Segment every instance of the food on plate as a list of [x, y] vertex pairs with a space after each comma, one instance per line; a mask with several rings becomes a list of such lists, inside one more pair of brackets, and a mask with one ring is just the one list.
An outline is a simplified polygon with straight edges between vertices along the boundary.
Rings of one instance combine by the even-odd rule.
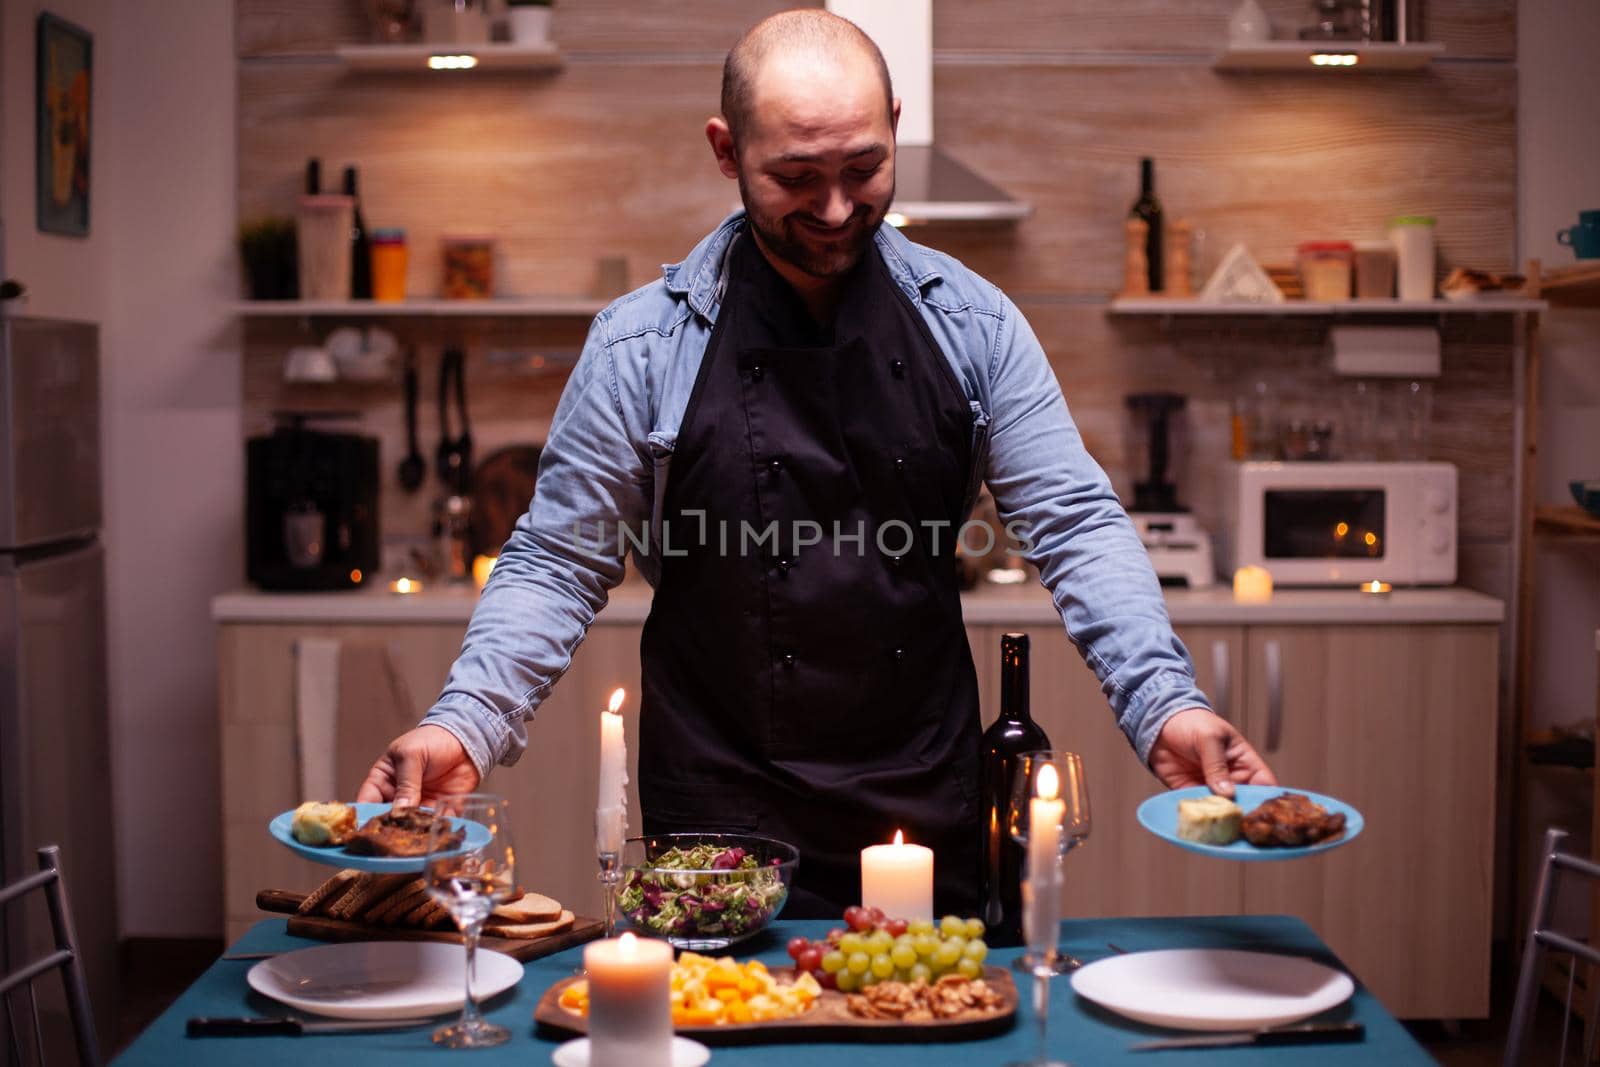
[[981, 979], [973, 979], [957, 974], [946, 974], [930, 984], [920, 979], [911, 982], [887, 981], [848, 996], [847, 1005], [851, 1014], [867, 1019], [896, 1020], [904, 1022], [924, 1022], [938, 1020], [954, 1020], [995, 1013], [1005, 1008], [1007, 1000]]
[[845, 927], [830, 930], [823, 941], [812, 942], [802, 937], [792, 938], [786, 947], [798, 970], [811, 973], [823, 987], [849, 993], [889, 981], [930, 983], [949, 973], [975, 979], [981, 975], [988, 948], [983, 938], [986, 928], [981, 919], [947, 915], [938, 922], [887, 917], [880, 909], [852, 905], [844, 911]]
[[1193, 799], [1179, 800], [1177, 808], [1177, 835], [1186, 840], [1215, 845], [1228, 845], [1239, 839], [1242, 833], [1241, 823], [1243, 816], [1242, 809], [1231, 799], [1213, 794]]
[[[341, 869], [305, 897], [297, 909], [297, 915], [336, 919], [362, 925], [400, 929], [450, 929], [454, 925], [447, 910], [431, 896], [423, 880], [414, 874], [381, 874]], [[535, 893], [519, 893], [518, 897], [499, 906], [486, 922], [482, 932], [487, 936], [521, 940], [542, 937], [572, 927], [575, 916], [550, 897]], [[529, 901], [523, 909], [516, 908], [525, 898]]]
[[333, 847], [343, 844], [356, 830], [356, 814], [353, 806], [341, 803], [308, 801], [298, 806], [292, 818], [291, 833], [299, 843], [313, 847]]
[[[430, 829], [437, 817], [432, 810], [413, 807], [403, 807], [375, 816], [351, 836], [345, 845], [347, 852], [362, 855], [411, 857], [427, 855], [429, 849]], [[459, 845], [465, 837], [465, 828], [458, 826], [439, 840], [445, 848], [453, 848]]]
[[1330, 838], [1345, 831], [1345, 816], [1341, 813], [1331, 813], [1302, 794], [1286, 793], [1266, 801], [1242, 818], [1242, 830], [1246, 839], [1253, 845], [1260, 847], [1301, 847]]
[[[796, 1017], [811, 1009], [823, 990], [811, 975], [803, 972], [790, 981], [780, 981], [757, 959], [740, 964], [732, 957], [713, 958], [685, 951], [673, 965], [671, 979], [672, 1022], [674, 1026], [704, 1026], [738, 1024]], [[563, 990], [558, 1001], [564, 1010], [586, 1016], [589, 998], [587, 982], [580, 979]]]
[[[766, 868], [743, 848], [700, 844], [691, 848], [669, 848], [652, 858], [649, 867], [632, 869], [619, 893], [619, 906], [631, 922], [656, 935], [741, 935], [762, 927], [787, 897], [787, 888], [776, 863]], [[675, 871], [712, 873], [681, 877]]]
[[1521, 274], [1502, 274], [1456, 267], [1441, 284], [1440, 289], [1447, 298], [1461, 300], [1482, 293], [1512, 294], [1522, 292], [1527, 279]]

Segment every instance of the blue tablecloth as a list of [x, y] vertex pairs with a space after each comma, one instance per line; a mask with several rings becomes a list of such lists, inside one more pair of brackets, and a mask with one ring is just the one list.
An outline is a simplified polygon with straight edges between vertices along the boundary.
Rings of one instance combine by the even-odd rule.
[[[543, 991], [581, 963], [581, 948], [529, 963], [520, 985], [484, 1006], [487, 1017], [513, 1031], [512, 1041], [495, 1049], [452, 1052], [431, 1046], [428, 1028], [389, 1032], [298, 1037], [188, 1038], [183, 1031], [188, 1017], [283, 1014], [282, 1007], [251, 992], [244, 977], [253, 962], [219, 960], [115, 1061], [122, 1065], [335, 1063], [393, 1066], [458, 1060], [478, 1066], [546, 1064], [557, 1042], [537, 1036], [531, 1015]], [[1149, 1037], [1174, 1034], [1121, 1019], [1077, 998], [1065, 977], [1052, 981], [1048, 1042], [1055, 1058], [1077, 1065], [1128, 1063], [1190, 1067], [1216, 1063], [1267, 1063], [1290, 1066], [1351, 1063], [1426, 1064], [1433, 1062], [1407, 1032], [1359, 983], [1354, 998], [1325, 1016], [1329, 1020], [1355, 1019], [1366, 1025], [1364, 1044], [1130, 1053], [1128, 1047]], [[1310, 928], [1298, 919], [1281, 916], [1230, 916], [1226, 917], [1071, 920], [1063, 924], [1063, 946], [1086, 962], [1109, 955], [1108, 940], [1129, 951], [1186, 947], [1224, 947], [1293, 953], [1341, 966]], [[973, 1067], [1026, 1060], [1033, 1054], [1035, 1037], [1029, 996], [1024, 992], [1016, 1026], [1005, 1034], [979, 1041], [915, 1045], [777, 1044], [713, 1049], [712, 1067], [814, 1067], [817, 1063]], [[783, 946], [790, 936], [821, 937], [832, 923], [780, 922], [759, 938], [738, 946], [740, 959], [757, 956], [773, 964], [787, 961]], [[286, 935], [284, 919], [258, 922], [231, 951], [286, 951], [317, 943]], [[1018, 950], [995, 950], [990, 962], [1007, 965]]]

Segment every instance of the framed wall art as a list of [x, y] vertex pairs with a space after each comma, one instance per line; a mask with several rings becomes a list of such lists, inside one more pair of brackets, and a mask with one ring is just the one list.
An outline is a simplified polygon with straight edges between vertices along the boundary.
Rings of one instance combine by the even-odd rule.
[[92, 71], [92, 37], [86, 30], [48, 13], [38, 16], [36, 62], [36, 218], [39, 231], [85, 237], [89, 232]]

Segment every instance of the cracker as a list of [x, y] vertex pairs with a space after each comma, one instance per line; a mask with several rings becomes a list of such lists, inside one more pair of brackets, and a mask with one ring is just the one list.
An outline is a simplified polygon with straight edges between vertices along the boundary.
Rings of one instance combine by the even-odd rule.
[[305, 897], [298, 906], [296, 911], [297, 915], [312, 915], [327, 904], [335, 901], [347, 891], [357, 878], [360, 872], [348, 869], [340, 869]]
[[515, 924], [509, 923], [497, 923], [492, 919], [483, 927], [483, 932], [491, 936], [515, 939], [534, 939], [564, 930], [572, 926], [575, 920], [574, 912], [563, 910], [557, 919], [548, 922]]
[[563, 909], [560, 903], [552, 898], [538, 893], [526, 893], [515, 901], [507, 901], [494, 908], [491, 917], [503, 920], [509, 924], [519, 924], [545, 922], [558, 919], [562, 913]]

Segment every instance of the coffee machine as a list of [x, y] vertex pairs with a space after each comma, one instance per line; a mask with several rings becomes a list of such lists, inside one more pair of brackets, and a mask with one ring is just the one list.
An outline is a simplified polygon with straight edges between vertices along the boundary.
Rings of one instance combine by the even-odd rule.
[[1146, 431], [1147, 478], [1135, 482], [1134, 502], [1129, 514], [1162, 585], [1203, 589], [1216, 583], [1211, 538], [1179, 501], [1175, 484], [1169, 480], [1171, 418], [1185, 407], [1184, 395], [1157, 392], [1129, 395], [1125, 400], [1138, 424]]
[[380, 564], [380, 540], [378, 515], [379, 447], [375, 438], [349, 433], [327, 432], [306, 427], [308, 419], [346, 416], [327, 413], [279, 413], [279, 423], [271, 434], [250, 439], [247, 445], [247, 572], [250, 580], [264, 590], [301, 591], [355, 589], [376, 578]]

